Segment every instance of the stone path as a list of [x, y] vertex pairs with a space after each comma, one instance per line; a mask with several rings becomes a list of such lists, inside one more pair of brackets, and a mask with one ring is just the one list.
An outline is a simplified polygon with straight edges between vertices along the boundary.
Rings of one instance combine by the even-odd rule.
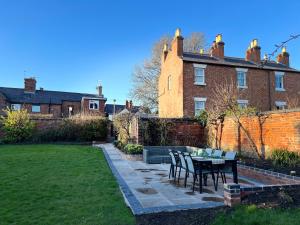
[[168, 178], [169, 168], [169, 164], [146, 164], [141, 161], [131, 161], [124, 158], [122, 153], [111, 144], [96, 145], [101, 148], [114, 175], [116, 177], [127, 203], [135, 215], [147, 213], [166, 211], [172, 211], [186, 209], [210, 208], [224, 205], [223, 201], [223, 186], [220, 182], [217, 193], [214, 190], [210, 176], [208, 180], [208, 185], [204, 189], [202, 194], [199, 193], [198, 189], [193, 193], [191, 189], [192, 179], [188, 178], [188, 186], [186, 189], [183, 184], [183, 179], [181, 179], [179, 184]]

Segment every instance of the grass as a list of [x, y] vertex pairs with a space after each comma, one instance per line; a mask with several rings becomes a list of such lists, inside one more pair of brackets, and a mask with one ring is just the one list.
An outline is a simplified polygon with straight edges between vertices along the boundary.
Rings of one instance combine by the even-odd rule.
[[135, 219], [130, 210], [126, 207], [116, 182], [106, 162], [102, 152], [94, 148], [85, 146], [72, 145], [0, 145], [0, 224], [23, 224], [102, 224], [127, 225], [135, 223]]
[[273, 209], [269, 208], [265, 209], [261, 208], [257, 208], [254, 204], [249, 206], [241, 206], [236, 208], [232, 213], [228, 214], [222, 214], [217, 217], [213, 224], [214, 225], [234, 225], [238, 224], [249, 225], [295, 225], [299, 224], [300, 218], [300, 209]]

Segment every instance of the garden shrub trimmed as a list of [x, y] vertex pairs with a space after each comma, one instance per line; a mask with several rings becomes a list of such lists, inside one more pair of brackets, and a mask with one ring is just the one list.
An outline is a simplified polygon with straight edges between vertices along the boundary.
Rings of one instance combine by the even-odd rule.
[[124, 152], [127, 154], [142, 154], [143, 152], [143, 146], [138, 144], [127, 144], [124, 148]]

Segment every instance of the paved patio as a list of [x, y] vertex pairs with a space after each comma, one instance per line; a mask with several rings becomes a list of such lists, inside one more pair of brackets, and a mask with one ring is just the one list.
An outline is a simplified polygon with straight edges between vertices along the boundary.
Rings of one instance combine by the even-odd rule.
[[146, 213], [164, 211], [172, 211], [180, 209], [189, 209], [215, 207], [224, 205], [223, 201], [223, 186], [221, 183], [217, 192], [214, 190], [211, 178], [209, 177], [207, 186], [203, 190], [202, 194], [199, 193], [198, 189], [193, 193], [191, 188], [192, 178], [188, 178], [188, 186], [186, 189], [183, 184], [183, 174], [179, 184], [168, 178], [169, 169], [169, 165], [165, 164], [146, 164], [141, 161], [134, 161], [126, 160], [121, 152], [111, 144], [104, 144], [98, 146], [102, 148], [110, 166], [120, 185], [128, 204], [132, 210], [134, 214]]

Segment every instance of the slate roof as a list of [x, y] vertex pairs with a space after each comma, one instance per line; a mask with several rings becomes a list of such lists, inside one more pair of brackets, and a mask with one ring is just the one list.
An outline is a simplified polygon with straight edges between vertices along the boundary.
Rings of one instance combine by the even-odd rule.
[[[211, 57], [210, 55], [197, 53], [184, 52], [183, 55], [183, 60], [185, 61], [202, 63], [213, 64], [225, 65], [238, 67], [255, 68], [283, 71], [295, 72], [299, 72], [300, 74], [300, 71], [280, 63], [278, 63], [274, 61], [267, 61], [267, 63], [262, 67], [259, 65], [253, 62], [245, 60], [244, 58], [240, 58], [232, 57], [225, 56], [224, 59], [219, 59], [215, 57]], [[264, 63], [263, 59], [261, 62]]]
[[[106, 104], [105, 107], [105, 112], [110, 115], [113, 115], [114, 111], [113, 113], [114, 109], [114, 104]], [[116, 114], [121, 112], [121, 111], [125, 109], [125, 105], [121, 105], [117, 104], [115, 106], [115, 112]], [[133, 113], [135, 113], [139, 111], [140, 110], [140, 106], [133, 106], [133, 109], [130, 111]]]
[[9, 102], [14, 103], [21, 103], [42, 104], [62, 104], [63, 101], [69, 101], [80, 102], [82, 99], [84, 97], [99, 98], [99, 96], [95, 94], [76, 93], [70, 92], [52, 91], [42, 90], [38, 90], [37, 89], [35, 93], [24, 93], [24, 89], [20, 88], [16, 88], [0, 87], [0, 93], [1, 93], [7, 98]]

